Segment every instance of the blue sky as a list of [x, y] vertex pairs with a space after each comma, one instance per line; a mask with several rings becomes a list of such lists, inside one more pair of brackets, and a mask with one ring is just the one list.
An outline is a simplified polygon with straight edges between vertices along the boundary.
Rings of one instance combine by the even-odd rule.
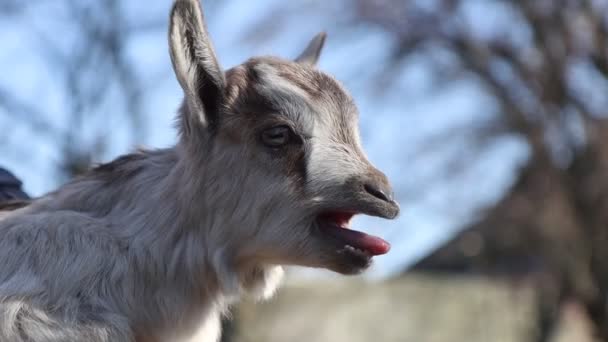
[[[495, 106], [472, 81], [461, 81], [442, 87], [440, 91], [431, 90], [432, 78], [428, 63], [422, 58], [414, 58], [397, 71], [396, 83], [388, 89], [379, 89], [373, 78], [377, 71], [382, 71], [390, 48], [390, 38], [380, 30], [364, 26], [346, 29], [342, 18], [336, 18], [316, 1], [302, 1], [309, 5], [276, 21], [272, 37], [266, 40], [245, 39], [251, 26], [259, 22], [262, 14], [273, 13], [283, 2], [276, 0], [249, 1], [234, 0], [206, 19], [220, 60], [226, 69], [253, 55], [270, 54], [286, 57], [296, 56], [314, 34], [321, 30], [328, 31], [329, 36], [319, 67], [332, 74], [349, 88], [360, 107], [363, 142], [371, 160], [390, 177], [401, 200], [402, 214], [395, 222], [363, 217], [355, 219], [354, 227], [382, 236], [392, 243], [393, 249], [388, 255], [377, 258], [372, 276], [383, 276], [397, 272], [447, 239], [461, 226], [474, 218], [475, 209], [491, 203], [513, 182], [513, 171], [526, 157], [526, 147], [514, 139], [504, 139], [486, 149], [465, 173], [453, 172], [444, 165], [448, 155], [467, 154], [469, 147], [457, 134], [467, 134], [454, 129], [454, 142], [442, 151], [420, 159], [414, 157], [426, 138], [436, 132], [472, 123], [495, 114]], [[0, 85], [9, 88], [25, 100], [35, 96], [37, 106], [59, 126], [70, 129], [62, 113], [65, 105], [53, 89], [54, 79], [52, 71], [46, 71], [26, 23], [34, 21], [44, 29], [47, 10], [34, 7], [26, 15], [28, 20], [0, 23]], [[146, 77], [145, 107], [148, 136], [142, 145], [158, 147], [168, 146], [174, 142], [173, 117], [181, 98], [181, 91], [173, 76], [168, 58], [165, 27], [130, 38], [129, 54]], [[0, 154], [0, 164], [12, 170], [24, 180], [26, 190], [35, 195], [43, 194], [57, 185], [53, 177], [48, 177], [58, 157], [51, 146], [41, 142], [30, 132], [17, 126], [0, 111], [0, 125], [10, 130], [14, 140], [25, 142], [21, 149], [33, 149], [32, 154]], [[131, 16], [165, 16], [170, 6], [169, 0], [152, 2], [125, 2]], [[111, 122], [118, 128], [103, 162], [132, 149], [130, 141], [120, 133], [121, 122]], [[418, 183], [423, 183], [424, 195], [412, 197], [406, 191]], [[427, 175], [442, 171], [443, 176], [429, 182]], [[60, 27], [55, 27], [57, 37], [70, 36]], [[500, 23], [500, 17], [489, 16], [489, 21]]]

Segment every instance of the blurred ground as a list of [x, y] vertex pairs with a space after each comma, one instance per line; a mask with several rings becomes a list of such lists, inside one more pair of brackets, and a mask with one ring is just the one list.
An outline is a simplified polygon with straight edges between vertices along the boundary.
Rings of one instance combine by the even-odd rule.
[[[531, 286], [524, 284], [512, 284], [480, 277], [464, 277], [411, 274], [400, 278], [378, 283], [350, 278], [291, 283], [281, 289], [274, 299], [265, 303], [244, 303], [235, 312], [237, 327], [232, 342], [273, 342], [277, 341], [354, 342], [449, 342], [453, 341], [480, 342], [527, 342], [536, 340], [536, 294]], [[585, 320], [580, 307], [573, 303], [565, 306], [559, 326], [550, 342], [591, 342], [589, 324]]]

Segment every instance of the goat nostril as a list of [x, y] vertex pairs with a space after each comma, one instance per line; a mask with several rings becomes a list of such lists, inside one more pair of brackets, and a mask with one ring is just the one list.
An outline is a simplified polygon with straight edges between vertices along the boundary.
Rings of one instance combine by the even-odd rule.
[[392, 202], [392, 196], [391, 196], [385, 192], [375, 186], [371, 184], [365, 184], [364, 187], [365, 191], [366, 191], [373, 196], [384, 201], [388, 202]]

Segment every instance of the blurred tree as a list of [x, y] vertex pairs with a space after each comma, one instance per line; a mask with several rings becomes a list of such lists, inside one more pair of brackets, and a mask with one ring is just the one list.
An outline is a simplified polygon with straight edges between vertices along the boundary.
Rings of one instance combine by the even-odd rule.
[[[11, 134], [23, 128], [46, 146], [57, 150], [52, 153], [58, 157], [57, 174], [59, 179], [65, 180], [85, 170], [93, 160], [98, 160], [106, 150], [116, 131], [128, 126], [125, 134], [130, 137], [132, 142], [141, 142], [145, 135], [142, 110], [142, 80], [127, 49], [133, 35], [142, 31], [163, 28], [164, 21], [146, 22], [142, 19], [136, 22], [128, 15], [123, 3], [117, 0], [91, 1], [62, 0], [52, 2], [4, 0], [0, 4], [0, 18], [4, 23], [20, 29], [22, 37], [28, 37], [20, 42], [42, 63], [41, 71], [50, 73], [49, 83], [41, 86], [45, 93], [55, 94], [61, 104], [60, 113], [44, 107], [50, 101], [40, 101], [39, 96], [24, 96], [16, 92], [13, 84], [0, 84], [0, 115], [8, 118], [15, 129], [1, 133], [9, 143], [1, 148], [7, 153], [23, 147], [22, 143], [11, 143]], [[37, 149], [28, 144], [27, 151], [18, 151], [31, 156]], [[113, 127], [119, 121], [122, 127]]]
[[[568, 298], [584, 303], [601, 339], [608, 342], [608, 117], [608, 2], [600, 0], [489, 0], [485, 1], [465, 0], [406, 1], [398, 0], [355, 0], [357, 19], [380, 27], [391, 34], [395, 42], [391, 66], [397, 67], [413, 56], [424, 56], [433, 64], [438, 84], [465, 78], [479, 85], [483, 92], [495, 101], [498, 110], [491, 120], [466, 131], [481, 151], [485, 145], [506, 135], [520, 137], [529, 147], [529, 159], [518, 172], [517, 181], [494, 206], [482, 212], [481, 217], [441, 248], [415, 265], [414, 269], [525, 277], [539, 288], [540, 329], [539, 340], [546, 340], [551, 331], [560, 305]], [[455, 132], [431, 137], [434, 148], [450, 142]], [[466, 165], [472, 160], [455, 154], [455, 162]]]

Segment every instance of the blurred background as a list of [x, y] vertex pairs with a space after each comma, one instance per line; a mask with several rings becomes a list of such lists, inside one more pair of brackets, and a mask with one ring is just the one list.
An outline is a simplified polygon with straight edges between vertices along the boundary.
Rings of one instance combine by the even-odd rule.
[[[246, 303], [234, 309], [232, 321], [226, 323], [225, 341], [424, 341], [608, 342], [608, 0], [257, 0], [204, 0], [208, 25], [223, 67], [229, 68], [254, 55], [297, 56], [312, 36], [323, 29], [329, 34], [319, 67], [335, 76], [351, 91], [360, 108], [363, 143], [371, 160], [391, 178], [403, 210], [397, 221], [357, 218], [355, 225], [389, 240], [394, 245], [391, 254], [378, 258], [372, 270], [363, 278], [344, 278], [311, 270], [290, 270], [287, 284], [270, 303]], [[95, 163], [107, 161], [138, 146], [166, 147], [176, 141], [173, 118], [181, 99], [181, 91], [172, 74], [165, 37], [170, 1], [68, 0], [0, 0], [0, 165], [19, 177], [30, 196], [42, 195]]]

